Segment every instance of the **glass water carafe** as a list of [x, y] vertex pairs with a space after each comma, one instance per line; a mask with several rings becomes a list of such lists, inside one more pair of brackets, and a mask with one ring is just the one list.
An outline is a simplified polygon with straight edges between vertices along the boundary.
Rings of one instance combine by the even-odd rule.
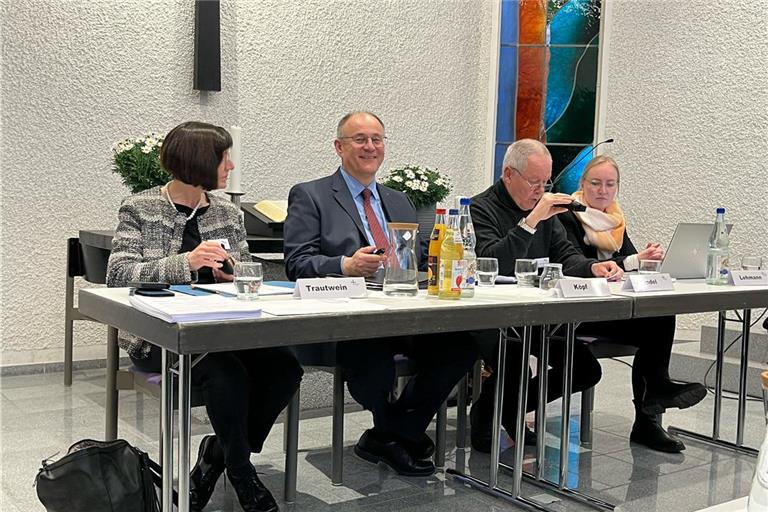
[[418, 292], [418, 268], [415, 250], [416, 244], [418, 224], [414, 223], [388, 223], [388, 229], [390, 245], [387, 254], [383, 290], [386, 295], [399, 296], [415, 296]]

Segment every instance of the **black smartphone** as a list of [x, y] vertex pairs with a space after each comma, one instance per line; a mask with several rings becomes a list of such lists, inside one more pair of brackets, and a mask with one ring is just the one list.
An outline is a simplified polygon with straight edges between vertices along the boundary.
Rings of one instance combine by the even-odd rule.
[[139, 289], [148, 290], [164, 290], [169, 288], [170, 284], [166, 283], [152, 282], [144, 282], [132, 281], [128, 283], [128, 287]]
[[381, 248], [379, 248], [372, 252], [374, 253], [371, 254], [377, 255], [381, 255], [385, 254], [386, 250], [387, 249]]
[[175, 295], [172, 291], [165, 289], [154, 289], [138, 288], [133, 292], [137, 295], [152, 297], [170, 297]]
[[557, 205], [557, 207], [561, 207], [571, 211], [578, 212], [586, 211], [587, 207], [581, 203], [575, 200], [571, 202], [571, 203], [563, 205]]
[[233, 260], [229, 255], [226, 259], [221, 262], [222, 266], [219, 270], [225, 273], [230, 275], [234, 273], [234, 269]]

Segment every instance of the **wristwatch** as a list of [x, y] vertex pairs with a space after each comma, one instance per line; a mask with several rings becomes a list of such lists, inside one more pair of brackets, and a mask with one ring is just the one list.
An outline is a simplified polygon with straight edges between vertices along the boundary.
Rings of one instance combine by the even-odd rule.
[[525, 222], [527, 220], [524, 218], [522, 218], [517, 225], [526, 231], [531, 234], [535, 234], [536, 230], [537, 229], [530, 226]]

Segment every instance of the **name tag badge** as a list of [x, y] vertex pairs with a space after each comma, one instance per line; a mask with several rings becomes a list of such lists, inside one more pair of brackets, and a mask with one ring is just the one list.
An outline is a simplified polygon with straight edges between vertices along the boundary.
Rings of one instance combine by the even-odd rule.
[[768, 285], [768, 271], [760, 270], [733, 270], [729, 272], [730, 276], [730, 282], [735, 286], [745, 286]]
[[363, 277], [347, 277], [343, 278], [303, 278], [297, 280], [293, 296], [303, 299], [344, 298], [363, 298], [367, 296], [365, 281]]
[[561, 292], [563, 297], [567, 298], [578, 297], [590, 297], [609, 296], [611, 295], [607, 280], [604, 278], [578, 279], [574, 278], [567, 278], [565, 279], [560, 279], [557, 284], [557, 288]]
[[652, 274], [627, 274], [627, 278], [622, 287], [622, 290], [638, 292], [667, 291], [674, 291], [674, 285], [671, 276], [667, 273], [656, 273]]
[[219, 239], [209, 240], [216, 243], [220, 245], [224, 249], [228, 251], [232, 248], [231, 247], [229, 240], [225, 238], [221, 238], [223, 239]]

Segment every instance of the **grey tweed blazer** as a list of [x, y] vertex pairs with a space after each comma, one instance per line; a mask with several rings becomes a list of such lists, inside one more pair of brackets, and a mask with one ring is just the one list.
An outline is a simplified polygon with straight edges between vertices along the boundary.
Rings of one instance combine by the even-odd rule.
[[[112, 244], [112, 249], [107, 268], [107, 287], [125, 287], [129, 281], [166, 282], [173, 284], [188, 284], [197, 280], [197, 272], [191, 271], [185, 253], [179, 254], [186, 222], [186, 215], [177, 211], [160, 191], [159, 186], [128, 197], [123, 201], [119, 210], [119, 222]], [[229, 253], [237, 261], [251, 261], [245, 231], [236, 206], [225, 198], [208, 193], [209, 209], [202, 215], [196, 218], [202, 241], [227, 238], [230, 243]], [[119, 345], [135, 358], [144, 358], [148, 356], [150, 347], [149, 343], [121, 330]]]

